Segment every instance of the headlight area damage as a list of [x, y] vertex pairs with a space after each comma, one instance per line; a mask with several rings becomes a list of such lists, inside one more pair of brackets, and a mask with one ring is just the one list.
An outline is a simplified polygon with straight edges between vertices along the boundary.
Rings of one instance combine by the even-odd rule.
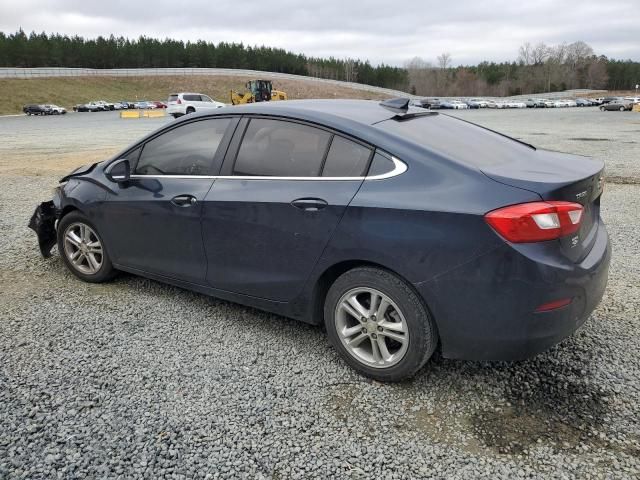
[[38, 237], [40, 251], [44, 258], [51, 257], [51, 250], [57, 241], [57, 236], [55, 227], [56, 215], [56, 210], [53, 201], [48, 201], [40, 204], [36, 209], [29, 222], [28, 227], [35, 231]]

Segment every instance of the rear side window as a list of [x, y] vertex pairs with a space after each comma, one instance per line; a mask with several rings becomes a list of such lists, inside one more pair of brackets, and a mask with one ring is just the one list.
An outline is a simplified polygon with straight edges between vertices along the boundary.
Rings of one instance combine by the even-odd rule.
[[199, 95], [183, 95], [184, 100], [187, 101], [201, 101], [201, 96]]
[[135, 170], [135, 174], [144, 175], [212, 175], [211, 168], [214, 156], [230, 122], [229, 117], [219, 119], [211, 119], [189, 123], [173, 129], [147, 142], [144, 146]]
[[234, 175], [245, 176], [313, 177], [318, 176], [326, 153], [331, 135], [326, 131], [305, 125], [285, 121], [266, 119], [252, 119], [245, 132], [234, 166]]
[[367, 176], [373, 176], [382, 175], [390, 172], [394, 170], [395, 166], [394, 162], [392, 160], [378, 152], [377, 151], [372, 160], [370, 168]]
[[363, 176], [367, 167], [371, 153], [371, 149], [354, 142], [335, 135], [334, 137], [323, 168], [322, 176], [327, 177], [356, 177]]

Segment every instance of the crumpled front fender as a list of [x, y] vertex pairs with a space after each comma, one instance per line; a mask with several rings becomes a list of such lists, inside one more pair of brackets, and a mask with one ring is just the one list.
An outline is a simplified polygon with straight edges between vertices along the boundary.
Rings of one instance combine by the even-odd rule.
[[57, 241], [57, 236], [55, 227], [56, 215], [56, 209], [53, 201], [48, 201], [40, 204], [36, 209], [29, 222], [28, 227], [35, 231], [38, 237], [40, 251], [45, 259], [51, 256], [51, 250]]

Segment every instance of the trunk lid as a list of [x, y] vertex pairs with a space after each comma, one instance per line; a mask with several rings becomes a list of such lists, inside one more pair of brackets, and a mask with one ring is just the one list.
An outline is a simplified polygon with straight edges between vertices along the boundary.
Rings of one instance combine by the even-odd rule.
[[558, 200], [578, 203], [585, 207], [580, 229], [577, 233], [560, 239], [559, 243], [563, 254], [573, 262], [580, 262], [590, 251], [595, 241], [600, 212], [600, 199], [603, 188], [603, 176], [604, 162], [592, 158], [536, 149], [525, 156], [512, 158], [510, 161], [482, 167], [481, 171], [490, 178], [501, 183], [535, 192], [544, 200]]

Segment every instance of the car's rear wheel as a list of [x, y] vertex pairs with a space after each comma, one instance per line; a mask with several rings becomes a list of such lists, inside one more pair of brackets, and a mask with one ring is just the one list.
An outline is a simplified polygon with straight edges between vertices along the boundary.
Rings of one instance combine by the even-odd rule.
[[100, 283], [110, 280], [116, 273], [105, 248], [104, 243], [95, 226], [90, 222], [86, 216], [78, 212], [71, 212], [62, 218], [58, 224], [57, 231], [58, 250], [65, 264], [70, 271], [79, 278], [89, 283]]
[[425, 305], [404, 280], [385, 270], [369, 267], [359, 267], [345, 273], [336, 280], [327, 293], [324, 309], [325, 324], [330, 341], [348, 364], [364, 375], [382, 381], [398, 381], [414, 375], [429, 359], [436, 347], [438, 338], [434, 323]]
[[600, 106], [602, 107], [599, 107], [601, 111], [605, 111], [605, 107], [604, 106]]
[[195, 109], [192, 107], [188, 107], [186, 110], [186, 114], [190, 114], [195, 112]]
[[619, 111], [625, 111], [625, 107], [623, 106], [622, 105], [619, 109]]

